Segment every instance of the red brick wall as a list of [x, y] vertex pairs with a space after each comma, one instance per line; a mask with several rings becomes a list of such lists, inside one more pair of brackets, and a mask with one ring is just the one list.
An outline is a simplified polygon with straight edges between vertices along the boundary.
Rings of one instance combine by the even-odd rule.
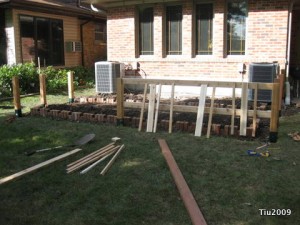
[[182, 35], [183, 39], [182, 55], [176, 56], [163, 56], [163, 36], [162, 32], [163, 26], [164, 4], [156, 4], [154, 7], [154, 55], [150, 56], [142, 56], [136, 57], [135, 52], [135, 7], [129, 7], [115, 8], [109, 10], [107, 19], [108, 29], [108, 60], [126, 62], [139, 62], [142, 70], [149, 76], [175, 78], [181, 77], [185, 79], [192, 78], [197, 79], [240, 80], [241, 76], [238, 72], [238, 64], [243, 63], [247, 65], [252, 62], [268, 62], [279, 61], [282, 70], [285, 64], [287, 35], [288, 17], [288, 1], [280, 0], [248, 0], [248, 12], [246, 39], [246, 55], [242, 56], [227, 56], [224, 34], [226, 26], [224, 23], [226, 16], [226, 2], [223, 0], [214, 0], [213, 45], [213, 55], [209, 56], [199, 56], [193, 57], [192, 52], [192, 10], [193, 6], [192, 1], [184, 1], [183, 6], [183, 19], [182, 23], [183, 29]]

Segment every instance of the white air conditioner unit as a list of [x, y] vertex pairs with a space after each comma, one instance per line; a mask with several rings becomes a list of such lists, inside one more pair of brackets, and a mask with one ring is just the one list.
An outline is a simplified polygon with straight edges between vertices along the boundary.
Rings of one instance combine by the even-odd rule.
[[117, 92], [116, 88], [117, 84], [116, 85], [117, 78], [124, 76], [125, 70], [124, 64], [119, 62], [110, 62], [104, 61], [106, 62], [96, 62], [95, 65], [95, 74], [96, 92], [101, 93], [115, 93]]
[[[278, 64], [276, 63], [251, 63], [249, 66], [249, 80], [250, 82], [269, 83], [273, 83], [275, 78], [276, 78], [278, 69]], [[271, 102], [272, 97], [272, 93], [271, 90], [258, 90], [257, 101]], [[254, 100], [254, 90], [249, 90], [249, 100]]]
[[77, 41], [69, 41], [65, 43], [66, 52], [81, 52], [82, 50], [82, 43]]

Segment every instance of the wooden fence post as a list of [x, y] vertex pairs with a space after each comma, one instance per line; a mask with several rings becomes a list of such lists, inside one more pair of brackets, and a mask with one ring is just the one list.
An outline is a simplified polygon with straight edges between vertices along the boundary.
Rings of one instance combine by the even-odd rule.
[[122, 78], [118, 78], [117, 81], [117, 125], [124, 125], [124, 85], [123, 80]]
[[270, 142], [276, 142], [278, 137], [278, 128], [279, 112], [280, 106], [279, 102], [280, 102], [279, 98], [280, 92], [280, 85], [279, 83], [275, 83], [273, 84], [272, 95], [271, 114], [270, 121], [270, 133], [269, 138]]
[[47, 106], [46, 93], [46, 78], [44, 74], [40, 74], [39, 76], [40, 88], [40, 101], [41, 103], [44, 107]]
[[22, 112], [21, 107], [20, 96], [19, 79], [19, 77], [15, 76], [13, 76], [12, 81], [13, 87], [13, 91], [14, 103], [15, 115], [18, 117], [22, 117]]
[[73, 72], [71, 71], [69, 71], [68, 74], [68, 91], [69, 99], [69, 103], [73, 103], [74, 101], [74, 84], [73, 80], [74, 80], [73, 76]]

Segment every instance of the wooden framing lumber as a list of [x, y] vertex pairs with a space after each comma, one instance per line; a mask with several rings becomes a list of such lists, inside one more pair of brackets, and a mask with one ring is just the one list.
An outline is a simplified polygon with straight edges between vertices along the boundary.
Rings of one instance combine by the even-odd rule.
[[281, 106], [279, 97], [280, 93], [280, 84], [278, 83], [274, 83], [272, 94], [271, 114], [270, 123], [270, 142], [275, 142], [277, 141], [278, 129], [279, 116], [280, 104]]
[[256, 112], [257, 114], [257, 103], [258, 93], [257, 84], [254, 89], [254, 95], [253, 110], [253, 122], [252, 129], [253, 127], [252, 132], [252, 137], [255, 137], [256, 131], [257, 116]]
[[96, 161], [110, 153], [115, 151], [121, 146], [116, 146], [104, 152], [102, 152], [98, 154], [84, 160], [72, 166], [67, 168], [67, 173], [70, 173], [83, 167], [84, 166], [88, 165]]
[[125, 146], [124, 143], [118, 150], [113, 157], [108, 163], [105, 167], [101, 172], [100, 174], [102, 175], [106, 175], [105, 174], [112, 165]]
[[67, 165], [67, 167], [70, 167], [90, 157], [99, 153], [100, 152], [107, 150], [108, 148], [112, 148], [112, 146], [113, 146], [115, 142], [113, 142], [109, 144], [89, 154], [84, 157], [81, 158]]
[[20, 96], [19, 78], [18, 76], [13, 76], [12, 78], [13, 94], [15, 114], [18, 117], [22, 117], [22, 110]]
[[144, 87], [143, 101], [142, 103], [140, 116], [139, 125], [138, 131], [141, 131], [142, 129], [143, 120], [145, 105], [146, 100], [147, 88], [148, 84], [146, 83], [145, 82]]
[[154, 116], [155, 105], [156, 93], [156, 85], [152, 84], [149, 84], [150, 88], [149, 101], [148, 108], [147, 123], [146, 132], [153, 132]]
[[157, 127], [158, 115], [160, 100], [161, 94], [161, 90], [162, 86], [160, 83], [159, 86], [157, 100], [155, 111], [155, 118], [154, 123], [153, 132], [156, 133]]
[[242, 88], [241, 106], [240, 126], [240, 135], [242, 136], [246, 136], [247, 126], [247, 120], [248, 102], [248, 83], [243, 83]]
[[205, 103], [207, 91], [207, 86], [206, 84], [202, 84], [200, 90], [199, 102], [197, 116], [195, 131], [195, 136], [199, 136], [200, 137], [202, 133], [203, 121], [205, 107]]
[[211, 100], [210, 110], [209, 115], [208, 123], [207, 132], [207, 138], [211, 137], [210, 136], [211, 129], [212, 119], [213, 114], [214, 104], [215, 95], [216, 87], [213, 87], [212, 95]]
[[163, 139], [159, 139], [158, 141], [163, 155], [169, 167], [171, 173], [185, 206], [194, 225], [207, 225], [207, 224], [201, 211], [200, 210], [198, 205], [181, 172], [168, 146], [165, 140]]
[[123, 79], [119, 78], [117, 80], [117, 125], [123, 125], [124, 121], [123, 122], [124, 116], [124, 103], [123, 105], [124, 99], [124, 88]]
[[84, 174], [93, 168], [101, 162], [105, 160], [107, 158], [113, 154], [115, 153], [113, 152], [112, 152], [108, 154], [97, 161], [95, 162], [91, 165], [85, 169], [80, 172], [80, 174]]
[[41, 103], [44, 107], [47, 106], [46, 91], [46, 76], [44, 74], [40, 74], [39, 76], [40, 92], [40, 101]]
[[73, 150], [68, 152], [53, 158], [46, 161], [38, 164], [34, 166], [28, 168], [19, 172], [1, 179], [0, 180], [0, 184], [2, 184], [17, 178], [29, 173], [30, 173], [41, 168], [58, 161], [63, 159], [78, 152], [82, 150], [83, 149], [75, 149]]
[[234, 127], [236, 110], [235, 110], [236, 108], [235, 103], [236, 105], [235, 100], [236, 100], [235, 97], [236, 96], [235, 93], [236, 89], [235, 88], [236, 86], [234, 82], [232, 92], [232, 107], [231, 122], [231, 129], [230, 134], [233, 135], [234, 135]]
[[169, 133], [172, 133], [173, 117], [173, 113], [174, 99], [175, 84], [173, 83], [172, 83], [171, 90], [171, 94], [170, 105], [169, 126]]
[[74, 75], [72, 71], [70, 71], [67, 73], [68, 79], [68, 89], [69, 103], [73, 103], [74, 101]]

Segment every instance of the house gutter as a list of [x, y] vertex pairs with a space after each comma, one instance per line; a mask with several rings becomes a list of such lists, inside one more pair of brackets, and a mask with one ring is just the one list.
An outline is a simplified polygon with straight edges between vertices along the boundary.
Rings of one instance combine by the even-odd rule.
[[291, 44], [291, 40], [292, 22], [292, 12], [295, 0], [292, 0], [290, 4], [288, 14], [289, 12], [288, 19], [288, 37], [287, 44], [286, 61], [286, 74], [285, 91], [286, 89], [285, 98], [285, 105], [290, 105], [290, 84], [288, 80], [289, 76], [290, 68], [290, 58]]

